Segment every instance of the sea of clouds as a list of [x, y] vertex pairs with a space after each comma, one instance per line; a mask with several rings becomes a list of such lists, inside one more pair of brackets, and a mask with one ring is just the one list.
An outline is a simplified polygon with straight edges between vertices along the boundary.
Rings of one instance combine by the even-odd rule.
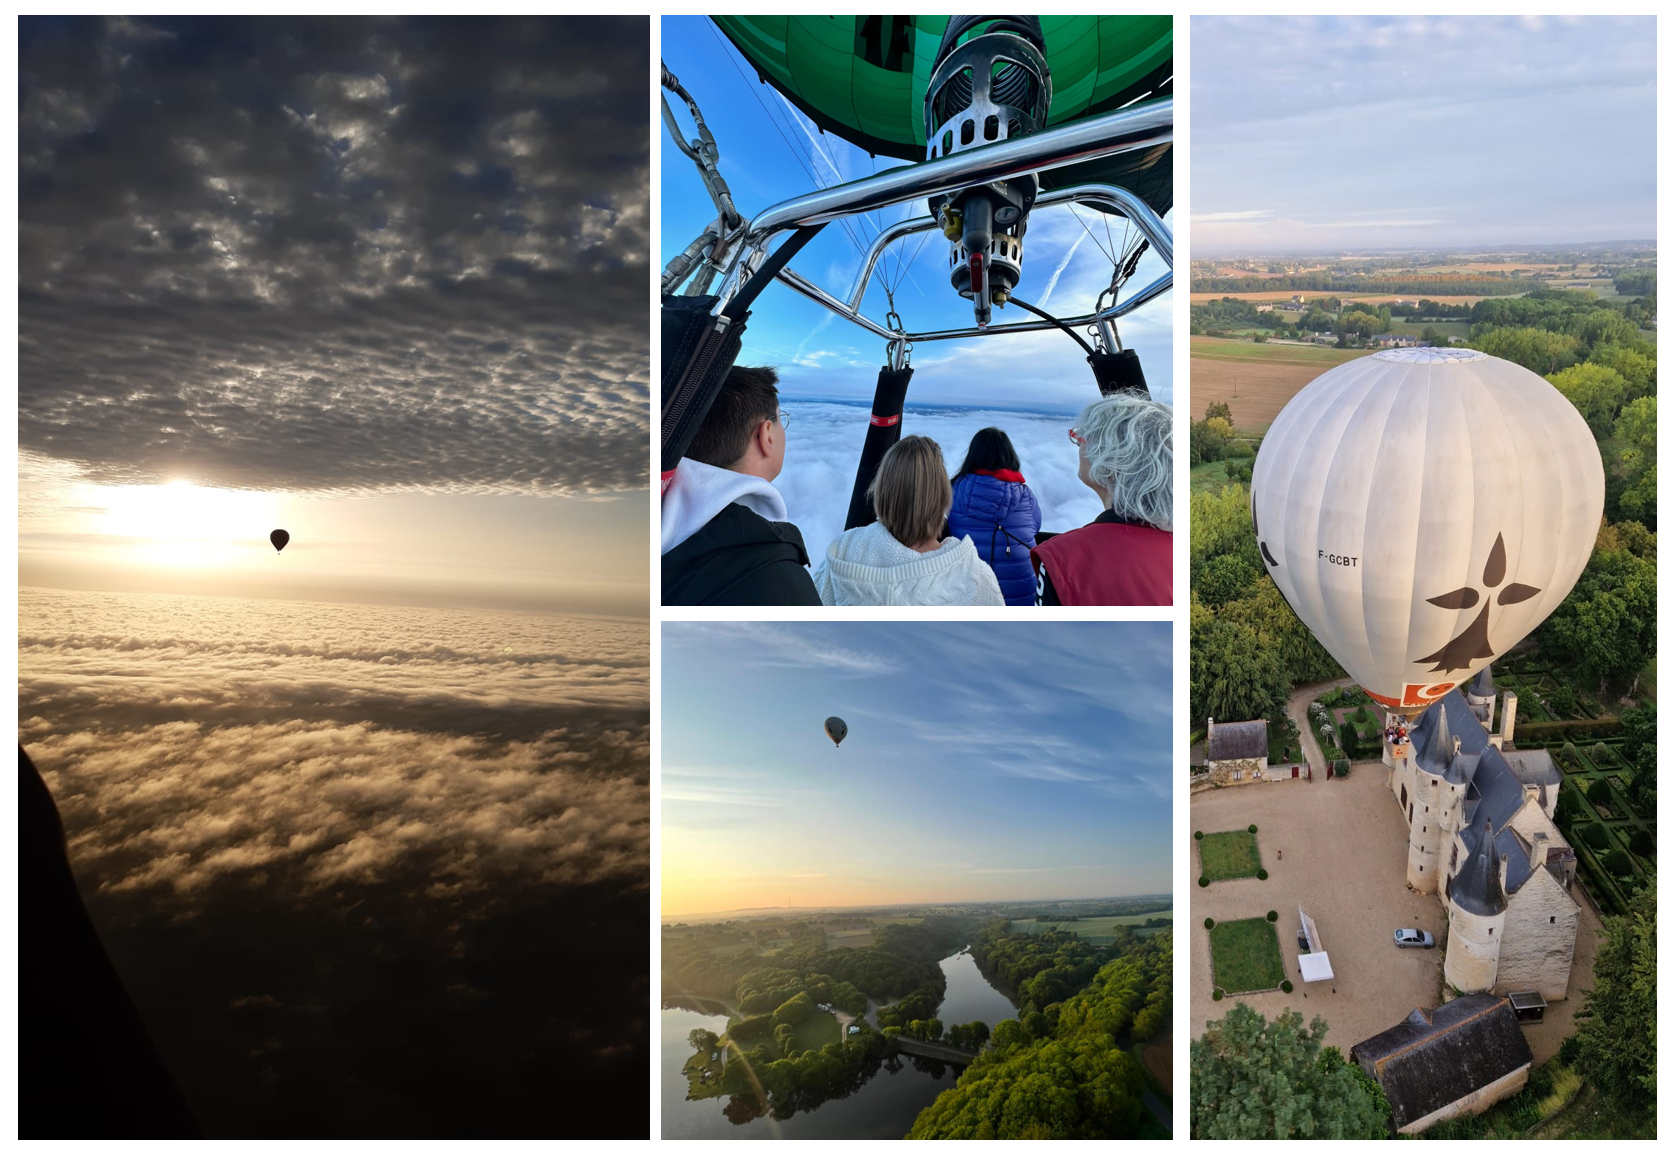
[[[296, 1111], [320, 1112], [303, 1132], [363, 1133], [405, 1125], [420, 1133], [519, 1133], [532, 1126], [541, 1082], [627, 1077], [643, 1055], [649, 862], [649, 636], [644, 622], [453, 610], [25, 589], [20, 591], [19, 708], [21, 739], [59, 804], [78, 881], [100, 933], [200, 1116], [212, 1132], [294, 1133]], [[360, 1083], [359, 1096], [321, 1107], [320, 1079]]]
[[[1076, 414], [951, 407], [909, 407], [902, 418], [902, 435], [919, 434], [933, 438], [941, 447], [950, 475], [957, 471], [975, 432], [990, 425], [1007, 431], [1019, 456], [1023, 475], [1041, 505], [1044, 530], [1065, 531], [1092, 521], [1103, 508], [1096, 494], [1077, 479], [1078, 452], [1067, 436]], [[786, 499], [790, 520], [801, 529], [813, 564], [819, 565], [829, 544], [842, 532], [871, 410], [863, 404], [787, 399], [782, 405], [789, 419], [785, 468], [775, 484]]]

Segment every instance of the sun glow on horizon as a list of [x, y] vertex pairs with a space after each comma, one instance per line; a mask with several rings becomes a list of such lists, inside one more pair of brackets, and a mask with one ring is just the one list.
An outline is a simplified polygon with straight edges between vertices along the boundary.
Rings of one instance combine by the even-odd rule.
[[95, 513], [92, 529], [101, 535], [124, 540], [135, 561], [148, 566], [205, 568], [247, 564], [263, 550], [273, 552], [266, 536], [278, 525], [280, 496], [269, 492], [212, 488], [177, 479], [161, 485], [106, 486], [83, 483], [76, 488], [76, 503]]

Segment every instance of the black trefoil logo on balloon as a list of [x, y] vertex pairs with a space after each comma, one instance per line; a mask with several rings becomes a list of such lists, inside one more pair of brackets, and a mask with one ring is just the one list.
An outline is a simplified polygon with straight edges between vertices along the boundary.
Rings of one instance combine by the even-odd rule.
[[[1427, 599], [1429, 603], [1448, 610], [1470, 609], [1483, 599], [1483, 609], [1466, 629], [1439, 650], [1417, 660], [1437, 662], [1430, 672], [1444, 672], [1468, 668], [1476, 659], [1494, 657], [1495, 651], [1488, 638], [1488, 593], [1500, 586], [1506, 575], [1506, 555], [1502, 536], [1498, 533], [1483, 572], [1484, 592], [1481, 596], [1476, 588], [1467, 586]], [[1510, 583], [1500, 590], [1496, 604], [1509, 605], [1526, 601], [1541, 592], [1538, 588], [1518, 583]]]

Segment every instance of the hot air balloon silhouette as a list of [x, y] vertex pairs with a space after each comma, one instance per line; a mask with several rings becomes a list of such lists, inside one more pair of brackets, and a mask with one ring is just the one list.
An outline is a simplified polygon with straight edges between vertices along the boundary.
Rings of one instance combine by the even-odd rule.
[[270, 533], [270, 541], [277, 552], [282, 551], [285, 547], [290, 539], [289, 533], [283, 529], [276, 529]]
[[848, 731], [846, 723], [840, 718], [834, 716], [827, 718], [824, 724], [824, 730], [827, 736], [834, 742], [834, 746], [841, 746], [842, 741], [846, 738]]
[[1597, 444], [1578, 411], [1548, 382], [1522, 366], [1472, 350], [1422, 348], [1385, 351], [1332, 369], [1299, 392], [1276, 417], [1255, 461], [1251, 491], [1252, 517], [1264, 566], [1298, 617], [1375, 700], [1402, 714], [1416, 715], [1526, 636], [1566, 598], [1590, 557], [1603, 510], [1604, 476]]

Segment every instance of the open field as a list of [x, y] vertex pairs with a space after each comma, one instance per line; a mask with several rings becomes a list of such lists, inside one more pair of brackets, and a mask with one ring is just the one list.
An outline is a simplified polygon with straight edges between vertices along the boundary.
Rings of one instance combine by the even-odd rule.
[[1211, 957], [1215, 985], [1229, 994], [1269, 990], [1277, 987], [1286, 978], [1274, 924], [1260, 916], [1224, 923], [1218, 922], [1209, 932]]
[[1464, 321], [1414, 321], [1401, 318], [1391, 318], [1391, 332], [1400, 335], [1419, 336], [1428, 328], [1443, 336], [1447, 336], [1464, 340], [1469, 336], [1470, 324]]
[[1155, 911], [1139, 915], [1105, 916], [1081, 918], [1075, 921], [1037, 922], [1033, 920], [1017, 920], [1010, 925], [1014, 933], [1041, 934], [1053, 928], [1076, 933], [1081, 939], [1097, 945], [1109, 944], [1114, 938], [1113, 927], [1120, 924], [1130, 926], [1141, 938], [1158, 928], [1146, 929], [1143, 924], [1149, 919], [1173, 919], [1173, 911]]
[[1256, 876], [1261, 864], [1255, 836], [1244, 830], [1205, 834], [1201, 841], [1196, 839], [1202, 875], [1208, 876], [1212, 881]]
[[1305, 385], [1334, 366], [1370, 354], [1368, 350], [1347, 350], [1270, 342], [1260, 343], [1195, 336], [1191, 338], [1190, 403], [1192, 418], [1201, 419], [1208, 403], [1220, 401], [1230, 404], [1236, 429], [1253, 434], [1265, 432], [1282, 407]]
[[828, 930], [827, 947], [833, 949], [843, 947], [860, 949], [874, 945], [873, 931], [869, 928], [858, 929]]
[[[1335, 296], [1345, 301], [1378, 304], [1427, 299], [1438, 303], [1476, 305], [1485, 295], [1453, 295], [1427, 292], [1402, 294], [1386, 293], [1363, 294], [1359, 293], [1339, 293], [1323, 290], [1300, 291], [1304, 299], [1321, 299]], [[1273, 301], [1288, 301], [1299, 294], [1299, 290], [1260, 290], [1233, 293], [1195, 292], [1190, 294], [1190, 302], [1197, 303], [1228, 298], [1258, 302]], [[1501, 295], [1508, 296], [1522, 296], [1521, 292]]]
[[1194, 494], [1205, 492], [1217, 492], [1229, 484], [1227, 469], [1229, 461], [1225, 460], [1207, 463], [1192, 467], [1190, 471], [1190, 492]]

